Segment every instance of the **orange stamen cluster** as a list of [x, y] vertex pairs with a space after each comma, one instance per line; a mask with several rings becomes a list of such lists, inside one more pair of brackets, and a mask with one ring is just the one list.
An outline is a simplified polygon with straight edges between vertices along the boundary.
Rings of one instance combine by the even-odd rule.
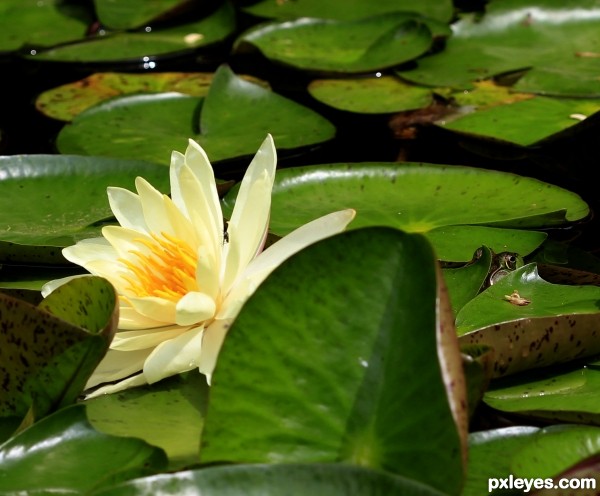
[[148, 248], [149, 254], [136, 250], [129, 251], [138, 259], [138, 263], [123, 259], [119, 260], [131, 271], [132, 276], [122, 276], [129, 284], [128, 289], [139, 297], [153, 296], [167, 299], [173, 301], [177, 301], [190, 291], [195, 291], [199, 289], [196, 279], [197, 255], [186, 242], [166, 233], [162, 232], [160, 237], [152, 233], [152, 240], [141, 238], [133, 240]]

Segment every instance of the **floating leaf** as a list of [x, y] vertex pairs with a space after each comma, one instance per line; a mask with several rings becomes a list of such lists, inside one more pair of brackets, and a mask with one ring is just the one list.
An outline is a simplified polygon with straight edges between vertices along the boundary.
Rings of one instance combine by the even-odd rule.
[[600, 383], [600, 373], [597, 362], [589, 361], [583, 365], [579, 362], [559, 367], [554, 367], [511, 377], [495, 381], [485, 395], [484, 401], [490, 406], [500, 411], [511, 413], [517, 413], [522, 416], [537, 419], [551, 420], [557, 422], [587, 423], [600, 426], [600, 404], [597, 393]]
[[433, 96], [430, 88], [408, 84], [393, 76], [382, 76], [369, 78], [317, 79], [310, 82], [308, 86], [309, 93], [316, 99], [332, 107], [347, 111], [369, 114], [399, 112], [426, 107], [433, 102]]
[[287, 18], [310, 17], [329, 19], [352, 20], [397, 11], [403, 11], [417, 13], [444, 22], [450, 21], [453, 15], [453, 3], [448, 0], [423, 0], [417, 3], [404, 0], [380, 0], [376, 3], [362, 0], [330, 0], [326, 2], [318, 0], [306, 0], [284, 1], [275, 2], [271, 0], [261, 0], [243, 8], [244, 11], [257, 16], [272, 18]]
[[166, 467], [166, 458], [161, 449], [149, 445], [139, 439], [109, 436], [95, 431], [87, 421], [84, 405], [75, 405], [59, 411], [41, 420], [0, 446], [0, 494], [65, 494], [83, 494], [95, 489], [133, 478], [158, 472]]
[[335, 135], [335, 129], [331, 123], [310, 109], [235, 75], [227, 65], [222, 65], [215, 73], [211, 86], [200, 111], [199, 134], [197, 125], [200, 99], [170, 92], [153, 95], [138, 95], [119, 98], [98, 105], [80, 114], [68, 125], [63, 128], [57, 137], [57, 145], [61, 153], [139, 158], [168, 165], [172, 150], [185, 150], [188, 138], [193, 138], [203, 146], [212, 162], [253, 154], [268, 132], [274, 136], [278, 151], [293, 149], [327, 141]]
[[600, 23], [595, 12], [597, 5], [594, 0], [579, 1], [576, 8], [558, 0], [550, 0], [541, 5], [532, 5], [521, 0], [490, 1], [483, 16], [476, 14], [465, 15], [453, 25], [453, 35], [448, 39], [444, 49], [438, 53], [419, 59], [417, 68], [400, 72], [402, 77], [419, 84], [433, 86], [448, 86], [463, 89], [472, 88], [472, 82], [512, 71], [530, 69], [513, 85], [514, 90], [546, 94], [580, 97], [600, 97], [600, 87], [597, 80], [599, 64], [600, 42], [597, 36]]
[[62, 0], [48, 0], [41, 2], [37, 0], [3, 0], [0, 4], [0, 52], [17, 50], [26, 45], [37, 46], [50, 46], [80, 39], [85, 36], [88, 25], [93, 19], [87, 10], [80, 5], [72, 4], [65, 5]]
[[32, 406], [36, 418], [74, 402], [82, 391], [89, 377], [106, 352], [116, 329], [118, 317], [115, 291], [108, 281], [95, 277], [86, 277], [72, 280], [56, 290], [36, 307], [0, 293], [0, 319], [2, 331], [0, 335], [0, 382], [2, 389], [0, 400], [0, 416], [24, 416]]
[[117, 2], [110, 0], [94, 0], [94, 5], [96, 13], [101, 23], [105, 26], [111, 29], [130, 29], [143, 26], [158, 18], [166, 16], [172, 11], [185, 6], [187, 0], [154, 0], [151, 2], [144, 0], [130, 0], [126, 2]]
[[67, 62], [110, 62], [134, 59], [141, 59], [146, 63], [145, 68], [150, 69], [155, 67], [152, 57], [188, 51], [223, 40], [235, 30], [235, 14], [230, 4], [226, 1], [221, 7], [208, 17], [199, 21], [170, 28], [158, 29], [147, 32], [132, 33], [128, 32], [118, 32], [83, 40], [81, 42], [58, 46], [44, 51], [40, 51], [31, 55], [37, 60]]
[[197, 463], [200, 445], [200, 438], [206, 407], [208, 392], [206, 377], [195, 371], [168, 378], [152, 385], [139, 387], [91, 399], [85, 402], [90, 423], [96, 429], [107, 434], [121, 436], [134, 436], [163, 449], [169, 458], [169, 469], [174, 470]]
[[247, 43], [255, 46], [270, 60], [307, 70], [353, 73], [367, 72], [394, 66], [413, 59], [427, 51], [432, 43], [432, 34], [426, 24], [410, 15], [394, 12], [357, 20], [343, 21], [314, 18], [302, 18], [297, 20], [265, 23], [251, 28], [238, 37], [234, 46], [234, 51], [241, 51]]
[[[168, 192], [168, 171], [166, 167], [139, 161], [119, 160], [97, 157], [46, 155], [18, 155], [0, 157], [0, 241], [28, 245], [58, 247], [72, 245], [75, 241], [88, 237], [99, 236], [102, 221], [113, 218], [105, 191], [108, 186], [118, 186], [133, 189], [135, 177], [141, 175], [163, 192]], [[56, 252], [56, 248], [48, 250]], [[168, 164], [168, 157], [164, 163]]]
[[[314, 244], [290, 258], [275, 270], [248, 301], [227, 335], [216, 367], [201, 447], [202, 462], [231, 461], [274, 462], [281, 463], [338, 461], [385, 470], [432, 485], [457, 495], [462, 478], [462, 442], [467, 415], [461, 364], [452, 326], [452, 318], [431, 248], [423, 236], [386, 228], [368, 228], [344, 233]], [[321, 268], [326, 266], [332, 277], [324, 275]], [[432, 463], [439, 467], [432, 473]], [[434, 357], [444, 356], [439, 363]]]
[[466, 480], [461, 496], [479, 496], [490, 493], [489, 489], [490, 479], [508, 478], [512, 473], [512, 468], [510, 463], [511, 457], [519, 448], [530, 441], [533, 435], [541, 429], [536, 427], [526, 426], [514, 426], [491, 430], [474, 432], [469, 435], [469, 462]]
[[362, 496], [366, 494], [377, 496], [443, 496], [443, 494], [427, 486], [408, 479], [383, 472], [342, 464], [254, 464], [250, 465], [240, 464], [231, 466], [211, 467], [197, 470], [158, 475], [134, 480], [95, 494], [95, 496], [119, 496], [143, 494], [180, 495], [180, 494], [218, 496], [243, 494], [245, 496], [304, 496], [308, 494], [325, 494], [329, 496]]
[[213, 73], [155, 73], [147, 74], [106, 72], [93, 74], [81, 80], [54, 88], [41, 93], [36, 99], [36, 108], [47, 116], [60, 120], [69, 121], [84, 110], [105, 100], [127, 94], [144, 93], [176, 92], [201, 97], [205, 96], [212, 81]]
[[[281, 236], [322, 215], [345, 208], [355, 208], [358, 214], [349, 229], [377, 225], [392, 226], [408, 232], [420, 232], [428, 235], [441, 259], [470, 257], [479, 246], [486, 244], [497, 250], [524, 253], [534, 249], [544, 238], [545, 234], [525, 232], [521, 241], [516, 231], [507, 231], [505, 239], [501, 230], [495, 231], [477, 226], [470, 232], [465, 223], [518, 228], [550, 227], [582, 219], [589, 213], [589, 207], [578, 195], [544, 182], [507, 173], [467, 167], [409, 163], [397, 164], [367, 162], [358, 164], [329, 164], [281, 169], [277, 172], [273, 191], [270, 230]], [[235, 186], [224, 198], [224, 209], [226, 217], [231, 214], [239, 186]], [[457, 226], [445, 234], [448, 226]]]
[[[600, 311], [600, 288], [593, 286], [571, 286], [550, 284], [539, 277], [536, 267], [532, 262], [510, 273], [462, 307], [456, 318], [457, 330], [461, 344], [487, 345], [495, 350], [494, 378], [529, 369], [552, 365], [600, 353], [600, 342], [597, 337], [599, 331], [597, 324]], [[515, 291], [531, 303], [522, 306], [509, 301], [508, 295]]]
[[511, 142], [519, 145], [528, 146], [578, 124], [582, 120], [595, 113], [600, 111], [600, 101], [587, 99], [563, 99], [544, 97], [536, 97], [504, 105], [500, 105], [466, 114], [450, 121], [446, 120], [443, 127], [465, 133], [475, 134]]

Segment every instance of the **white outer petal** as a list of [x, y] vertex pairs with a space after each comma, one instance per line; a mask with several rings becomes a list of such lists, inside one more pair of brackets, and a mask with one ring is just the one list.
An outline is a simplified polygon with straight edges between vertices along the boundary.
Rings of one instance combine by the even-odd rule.
[[117, 187], [108, 187], [107, 192], [110, 206], [112, 211], [120, 225], [127, 228], [148, 232], [148, 227], [144, 219], [144, 215], [140, 199], [138, 195], [126, 189]]
[[151, 353], [152, 349], [131, 351], [117, 351], [109, 349], [107, 353], [89, 379], [86, 385], [86, 389], [104, 383], [124, 379], [130, 375], [142, 370], [144, 362]]
[[198, 327], [191, 329], [174, 339], [162, 343], [154, 349], [144, 363], [143, 374], [150, 385], [164, 378], [190, 370], [199, 366], [202, 343], [203, 327]]
[[236, 317], [244, 303], [271, 272], [289, 257], [306, 247], [318, 241], [342, 232], [355, 217], [355, 211], [350, 209], [331, 213], [314, 220], [298, 228], [269, 247], [251, 261], [226, 296], [217, 315], [217, 318], [227, 318], [231, 319]]
[[[197, 237], [199, 246], [206, 246], [212, 253], [214, 258], [220, 263], [220, 252], [222, 247], [223, 231], [223, 219], [219, 202], [214, 205], [214, 201], [218, 202], [218, 198], [214, 181], [212, 187], [201, 184], [190, 168], [184, 165], [178, 175], [182, 201], [185, 203], [188, 217]], [[208, 194], [207, 189], [214, 189], [214, 192]]]
[[218, 355], [228, 330], [231, 324], [231, 320], [215, 320], [205, 329], [202, 342], [199, 371], [206, 375], [208, 384], [211, 385], [212, 375], [217, 362]]
[[119, 330], [114, 337], [110, 345], [110, 350], [127, 351], [144, 350], [158, 346], [162, 342], [175, 338], [188, 330], [188, 328], [179, 326], [168, 326], [170, 327], [132, 331], [123, 331]]
[[88, 262], [99, 260], [114, 260], [117, 256], [117, 252], [104, 237], [99, 238], [92, 238], [80, 241], [74, 245], [64, 248], [62, 251], [63, 256], [72, 263], [79, 265], [85, 268]]
[[271, 135], [269, 134], [262, 144], [248, 168], [240, 186], [232, 215], [227, 228], [229, 242], [225, 247], [226, 258], [222, 283], [222, 287], [226, 292], [246, 266], [258, 253], [262, 245], [268, 226], [271, 202], [271, 196], [277, 160], [275, 146]]
[[165, 232], [172, 233], [168, 214], [165, 208], [165, 202], [168, 197], [157, 190], [149, 183], [145, 179], [138, 177], [135, 182], [136, 188], [138, 192], [143, 212], [144, 219], [148, 227], [149, 231], [158, 234]]
[[101, 387], [91, 393], [87, 394], [85, 397], [86, 400], [101, 396], [106, 394], [110, 394], [122, 391], [130, 388], [142, 386], [147, 384], [146, 379], [142, 373], [136, 375], [123, 380], [117, 383]]

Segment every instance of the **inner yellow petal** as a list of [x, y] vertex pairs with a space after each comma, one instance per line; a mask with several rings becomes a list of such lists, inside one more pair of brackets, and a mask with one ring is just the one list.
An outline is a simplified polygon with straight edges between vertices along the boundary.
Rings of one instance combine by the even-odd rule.
[[147, 253], [139, 250], [131, 250], [130, 253], [135, 256], [134, 260], [119, 259], [129, 270], [129, 275], [122, 275], [129, 285], [127, 289], [139, 297], [153, 296], [176, 301], [189, 292], [199, 290], [198, 284], [196, 280], [196, 270], [198, 263], [197, 253], [183, 240], [162, 232], [160, 236], [152, 233], [152, 240], [144, 238], [138, 238], [134, 240], [147, 248]]

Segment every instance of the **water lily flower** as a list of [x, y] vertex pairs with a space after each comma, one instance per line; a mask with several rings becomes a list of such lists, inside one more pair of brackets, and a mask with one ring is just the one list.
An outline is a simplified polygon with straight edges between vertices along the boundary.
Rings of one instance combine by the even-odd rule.
[[[174, 150], [171, 157], [170, 172], [171, 196], [162, 194], [141, 177], [135, 180], [137, 194], [122, 188], [108, 188], [109, 204], [120, 226], [107, 226], [102, 229], [103, 237], [85, 240], [63, 250], [64, 256], [93, 275], [104, 277], [113, 284], [119, 295], [119, 328], [106, 355], [88, 382], [87, 389], [103, 384], [92, 395], [115, 392], [131, 387], [153, 383], [170, 376], [197, 368], [210, 379], [227, 330], [245, 302], [272, 270], [290, 256], [310, 244], [344, 230], [355, 214], [352, 209], [335, 212], [304, 225], [263, 250], [268, 228], [272, 189], [276, 166], [276, 152], [272, 137], [268, 135], [250, 164], [242, 181], [230, 220], [225, 227], [212, 167], [204, 150], [191, 139], [184, 155]], [[41, 292], [46, 295], [65, 282], [67, 278], [48, 282]]]

